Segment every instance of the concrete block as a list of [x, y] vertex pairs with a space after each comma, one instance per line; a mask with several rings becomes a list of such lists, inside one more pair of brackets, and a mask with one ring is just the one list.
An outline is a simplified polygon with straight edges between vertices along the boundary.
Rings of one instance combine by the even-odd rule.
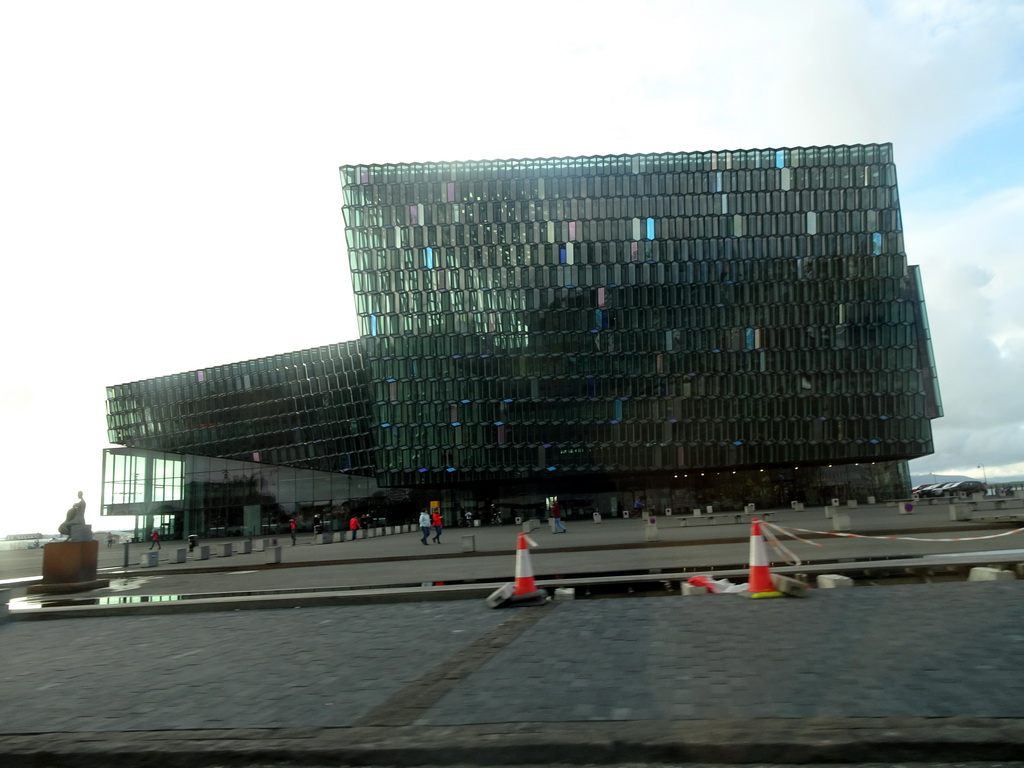
[[837, 508], [830, 505], [825, 505], [824, 510], [826, 519], [832, 518]]
[[185, 563], [187, 559], [187, 548], [179, 548], [174, 550], [169, 559], [170, 563]]
[[514, 583], [507, 583], [498, 588], [497, 590], [487, 597], [485, 601], [488, 607], [493, 608], [497, 608], [505, 604], [515, 593], [515, 587]]
[[143, 553], [139, 563], [140, 567], [154, 567], [158, 565], [158, 560], [159, 550], [155, 551], [148, 551]]
[[223, 557], [228, 557], [232, 556], [233, 552], [233, 543], [223, 543], [218, 545], [218, 556]]
[[788, 596], [795, 597], [806, 597], [808, 593], [807, 585], [796, 579], [784, 575], [772, 573], [771, 579], [775, 589]]
[[554, 600], [558, 601], [575, 600], [575, 588], [565, 587], [554, 589]]
[[833, 530], [840, 531], [848, 530], [850, 527], [850, 518], [848, 514], [837, 512], [832, 515]]
[[744, 508], [744, 514], [753, 514], [756, 508], [755, 504], [751, 503], [747, 503]]
[[858, 506], [858, 501], [853, 499], [849, 500], [847, 500], [847, 508], [857, 508]]
[[872, 505], [876, 504], [876, 497], [874, 496], [868, 496], [866, 500], [866, 504]]
[[683, 582], [681, 589], [681, 593], [683, 596], [704, 594], [708, 594], [708, 587], [693, 585]]
[[597, 512], [593, 512], [593, 519], [595, 524], [601, 524], [602, 522], [602, 517], [601, 513]]
[[803, 511], [805, 507], [804, 503], [796, 501], [792, 501], [791, 504], [791, 508], [796, 511]]
[[210, 545], [197, 545], [193, 552], [193, 560], [208, 560], [210, 556]]
[[645, 541], [650, 542], [654, 542], [659, 541], [659, 533], [657, 525], [657, 520], [654, 518], [650, 518], [644, 526], [645, 534]]
[[838, 574], [819, 574], [816, 578], [816, 584], [819, 589], [823, 589], [849, 587], [853, 587], [853, 580], [849, 577]]
[[462, 550], [464, 553], [475, 552], [475, 535], [462, 535], [461, 538]]
[[9, 619], [9, 602], [11, 590], [4, 589], [6, 590], [0, 590], [0, 624], [1, 624]]
[[282, 546], [274, 546], [272, 547], [268, 547], [265, 551], [265, 562], [268, 564], [278, 564], [282, 562]]
[[968, 582], [981, 581], [1015, 580], [1017, 576], [1015, 572], [1011, 570], [1006, 570], [988, 567], [972, 567], [967, 578]]
[[710, 514], [709, 515], [714, 513], [713, 506], [708, 504], [705, 508], [705, 510], [706, 514]]
[[972, 517], [970, 509], [963, 505], [949, 504], [949, 519], [952, 521], [969, 521]]
[[244, 540], [246, 541], [236, 542], [234, 551], [238, 554], [252, 554], [252, 542], [249, 540]]

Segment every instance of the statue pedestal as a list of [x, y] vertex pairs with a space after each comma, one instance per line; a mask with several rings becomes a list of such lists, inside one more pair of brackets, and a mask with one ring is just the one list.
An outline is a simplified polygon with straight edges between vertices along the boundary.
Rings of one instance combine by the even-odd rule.
[[86, 591], [108, 586], [110, 579], [97, 579], [97, 568], [99, 541], [83, 541], [50, 542], [43, 547], [43, 583], [29, 586], [26, 591], [30, 594], [65, 593]]

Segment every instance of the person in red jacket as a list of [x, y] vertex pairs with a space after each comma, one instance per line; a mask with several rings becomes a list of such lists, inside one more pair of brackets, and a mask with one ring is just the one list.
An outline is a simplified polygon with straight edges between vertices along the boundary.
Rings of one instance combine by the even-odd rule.
[[358, 531], [360, 527], [359, 517], [355, 513], [350, 517], [349, 526], [351, 533], [351, 540], [356, 540]]
[[297, 542], [297, 524], [294, 518], [291, 518], [289, 522], [289, 530], [292, 541], [294, 547]]
[[150, 537], [151, 539], [151, 545], [149, 549], [152, 550], [155, 545], [158, 550], [161, 550], [160, 538], [158, 530], [154, 529]]
[[443, 520], [441, 514], [435, 511], [431, 515], [432, 524], [434, 528], [435, 534], [432, 541], [441, 544], [440, 538], [443, 532]]
[[556, 499], [552, 504], [550, 509], [550, 513], [552, 521], [552, 530], [553, 534], [568, 532], [562, 522], [560, 505]]

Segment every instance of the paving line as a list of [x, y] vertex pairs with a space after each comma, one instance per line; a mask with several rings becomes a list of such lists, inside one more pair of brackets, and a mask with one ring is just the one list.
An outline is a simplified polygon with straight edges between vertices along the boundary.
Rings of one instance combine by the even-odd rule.
[[522, 635], [534, 625], [557, 609], [557, 604], [550, 602], [544, 606], [524, 607], [496, 610], [510, 610], [518, 612], [451, 658], [447, 659], [433, 667], [416, 680], [400, 689], [351, 725], [355, 727], [366, 726], [390, 726], [395, 727], [412, 725], [444, 696], [460, 684], [481, 666]]

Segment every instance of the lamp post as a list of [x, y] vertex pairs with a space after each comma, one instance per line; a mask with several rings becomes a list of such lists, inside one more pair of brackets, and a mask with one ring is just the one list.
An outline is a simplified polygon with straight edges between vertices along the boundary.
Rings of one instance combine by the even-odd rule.
[[986, 469], [984, 464], [980, 464], [979, 463], [978, 468], [982, 469], [983, 473], [983, 478], [986, 485], [987, 487], [987, 474]]

